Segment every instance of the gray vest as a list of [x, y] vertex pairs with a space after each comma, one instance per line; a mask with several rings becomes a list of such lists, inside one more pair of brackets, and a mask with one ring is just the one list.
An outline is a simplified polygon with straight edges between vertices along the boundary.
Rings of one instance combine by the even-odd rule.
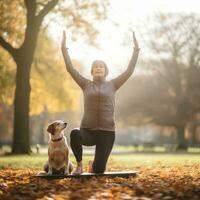
[[62, 51], [67, 70], [71, 75], [72, 77], [80, 87], [82, 89], [84, 97], [84, 113], [81, 121], [80, 128], [86, 128], [94, 130], [100, 130], [115, 131], [115, 93], [131, 75], [133, 72], [137, 61], [139, 50], [135, 49], [128, 66], [126, 70], [122, 74], [115, 78], [107, 82], [104, 78], [99, 79], [97, 78], [92, 81], [83, 77], [73, 66], [72, 64], [66, 48], [63, 48]]

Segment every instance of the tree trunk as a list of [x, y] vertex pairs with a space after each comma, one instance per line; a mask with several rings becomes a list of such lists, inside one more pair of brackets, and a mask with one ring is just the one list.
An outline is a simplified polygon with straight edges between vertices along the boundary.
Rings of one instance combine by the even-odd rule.
[[39, 140], [39, 144], [44, 145], [45, 143], [44, 129], [44, 121], [42, 121], [40, 125], [40, 129], [39, 132], [40, 130]]
[[38, 36], [39, 32], [39, 27], [35, 21], [31, 23], [29, 22], [27, 26], [24, 42], [20, 49], [17, 52], [14, 58], [17, 65], [16, 81], [16, 85], [14, 105], [14, 128], [13, 139], [12, 154], [28, 154], [31, 152], [30, 145], [29, 121], [29, 107], [31, 87], [30, 86], [30, 76], [31, 66], [36, 46]]
[[40, 118], [40, 131], [39, 144], [40, 144], [44, 145], [45, 143], [45, 134], [44, 136], [45, 131], [44, 133], [45, 123], [48, 115], [48, 111], [46, 106], [44, 106], [44, 110], [43, 111], [40, 115], [39, 120]]
[[23, 63], [17, 63], [16, 85], [15, 95], [14, 106], [15, 104], [14, 113], [14, 133], [13, 138], [12, 153], [17, 154], [25, 154], [30, 153], [31, 149], [30, 148], [29, 127], [29, 109], [30, 91], [31, 91], [29, 79], [30, 79], [30, 66], [31, 66], [30, 62], [27, 64]]
[[190, 146], [195, 147], [196, 143], [196, 133], [197, 125], [195, 121], [195, 119], [193, 119], [191, 123], [190, 121], [189, 131], [190, 135], [191, 140], [190, 138], [191, 144], [192, 145]]
[[185, 136], [185, 125], [181, 125], [177, 127], [178, 141], [177, 151], [178, 150], [187, 150], [187, 144]]
[[192, 130], [192, 143], [193, 147], [194, 147], [198, 146], [198, 139], [197, 134], [197, 130], [198, 124], [197, 126], [196, 122]]

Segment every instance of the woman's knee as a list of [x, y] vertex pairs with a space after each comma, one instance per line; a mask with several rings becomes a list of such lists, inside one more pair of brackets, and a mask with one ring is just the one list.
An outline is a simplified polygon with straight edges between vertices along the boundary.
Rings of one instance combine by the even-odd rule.
[[79, 129], [73, 129], [70, 134], [70, 139], [73, 139], [71, 140], [79, 138], [80, 136], [79, 130], [80, 131]]

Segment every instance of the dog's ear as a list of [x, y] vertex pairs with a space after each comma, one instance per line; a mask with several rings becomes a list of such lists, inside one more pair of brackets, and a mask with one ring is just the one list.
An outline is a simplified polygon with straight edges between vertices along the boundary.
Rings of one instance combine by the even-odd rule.
[[47, 129], [47, 132], [51, 133], [52, 135], [55, 131], [54, 123], [52, 124], [50, 124]]

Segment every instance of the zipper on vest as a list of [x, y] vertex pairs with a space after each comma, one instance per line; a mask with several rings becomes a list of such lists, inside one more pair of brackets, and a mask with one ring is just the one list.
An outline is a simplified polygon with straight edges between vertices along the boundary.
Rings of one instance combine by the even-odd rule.
[[99, 110], [100, 104], [100, 93], [101, 83], [99, 80], [98, 85], [98, 104], [97, 117], [97, 126], [99, 129], [99, 125], [100, 113], [100, 108]]

